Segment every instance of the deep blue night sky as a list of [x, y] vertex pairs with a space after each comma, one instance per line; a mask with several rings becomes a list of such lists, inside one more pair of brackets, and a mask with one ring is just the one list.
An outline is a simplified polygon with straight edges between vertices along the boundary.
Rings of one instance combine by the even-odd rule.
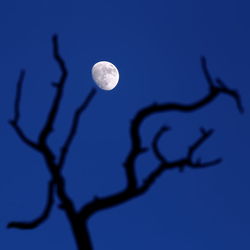
[[[129, 130], [130, 122], [137, 110], [154, 102], [173, 102], [190, 103], [199, 99], [207, 93], [208, 89], [200, 68], [200, 55], [206, 55], [211, 73], [216, 77], [220, 76], [231, 88], [239, 90], [246, 111], [244, 115], [240, 115], [232, 99], [222, 95], [213, 103], [200, 111], [190, 114], [173, 113], [156, 115], [145, 121], [141, 131], [144, 146], [149, 146], [156, 131], [165, 123], [173, 129], [163, 137], [160, 144], [162, 152], [172, 160], [185, 155], [187, 147], [198, 137], [200, 127], [215, 128], [215, 133], [199, 150], [195, 156], [210, 160], [219, 156], [225, 159], [219, 166], [203, 169], [187, 169], [181, 174], [177, 169], [165, 173], [146, 195], [115, 208], [98, 213], [90, 221], [90, 229], [95, 250], [159, 249], [184, 250], [221, 250], [250, 249], [250, 167], [249, 163], [250, 135], [249, 131], [250, 119], [250, 60], [249, 1], [212, 0], [208, 1], [194, 0], [169, 0], [83, 1], [48, 1], [14, 0], [0, 2], [0, 137], [1, 158], [0, 189], [0, 249], [8, 250], [21, 249], [31, 250], [58, 249], [64, 250], [75, 249], [75, 244], [63, 212], [55, 206], [49, 220], [33, 231], [6, 229], [6, 224], [13, 220], [30, 220], [40, 214], [45, 203], [49, 176], [41, 156], [22, 143], [8, 123], [13, 114], [13, 106], [16, 84], [20, 69], [27, 69], [21, 105], [21, 125], [30, 137], [35, 139], [44, 122], [54, 94], [51, 82], [58, 79], [60, 72], [52, 56], [51, 36], [58, 33], [61, 55], [65, 59], [69, 72], [69, 76], [62, 105], [50, 143], [57, 153], [69, 128], [73, 112], [94, 85], [90, 75], [92, 64], [105, 59], [115, 64], [120, 72], [120, 82], [114, 90], [109, 92], [99, 90], [92, 103], [82, 117], [78, 135], [73, 144], [64, 171], [68, 190], [78, 208], [95, 195], [107, 195], [119, 190], [126, 184], [122, 165], [130, 147]], [[141, 156], [137, 162], [137, 172], [140, 180], [158, 164], [151, 152]]]

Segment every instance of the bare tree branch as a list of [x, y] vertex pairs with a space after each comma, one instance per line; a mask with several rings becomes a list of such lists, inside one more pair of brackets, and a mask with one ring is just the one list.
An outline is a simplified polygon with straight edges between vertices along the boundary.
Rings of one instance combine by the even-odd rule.
[[220, 91], [225, 93], [232, 97], [235, 100], [239, 111], [242, 113], [244, 112], [244, 109], [242, 105], [240, 97], [237, 91], [229, 89], [226, 85], [220, 78], [216, 78], [215, 81], [213, 80], [207, 66], [207, 62], [205, 57], [203, 55], [201, 58], [201, 64], [202, 70], [209, 86], [211, 88], [215, 88], [216, 86], [215, 82], [216, 82], [219, 87]]
[[167, 161], [165, 157], [160, 152], [158, 145], [159, 139], [167, 129], [165, 127], [161, 128], [155, 136], [152, 145], [156, 158], [160, 161], [159, 166], [152, 172], [148, 176], [144, 181], [143, 185], [139, 186], [135, 171], [135, 163], [138, 156], [146, 151], [141, 142], [140, 129], [144, 121], [151, 116], [163, 112], [170, 112], [174, 111], [185, 112], [191, 112], [199, 110], [207, 105], [222, 93], [230, 96], [235, 100], [240, 111], [242, 106], [238, 95], [232, 90], [228, 89], [225, 85], [221, 86], [215, 86], [208, 71], [205, 58], [202, 58], [201, 62], [205, 77], [210, 87], [209, 92], [206, 96], [195, 102], [190, 104], [169, 103], [163, 104], [154, 104], [138, 111], [131, 123], [130, 132], [130, 136], [132, 144], [131, 149], [124, 164], [127, 182], [127, 185], [125, 189], [112, 195], [102, 198], [95, 198], [80, 209], [79, 213], [82, 218], [88, 218], [98, 211], [122, 204], [127, 201], [144, 194], [163, 173], [168, 169], [179, 168], [181, 171], [186, 166], [194, 168], [201, 168], [215, 165], [221, 162], [221, 159], [218, 159], [206, 162], [202, 162], [199, 160], [194, 161], [192, 158], [194, 153], [202, 144], [205, 140], [211, 136], [213, 130], [207, 130], [201, 129], [202, 136], [194, 143], [190, 147], [187, 156], [179, 160], [172, 162]]
[[147, 191], [162, 174], [167, 170], [168, 170], [176, 168], [180, 168], [182, 171], [185, 166], [196, 168], [201, 168], [210, 166], [218, 164], [221, 162], [221, 159], [218, 159], [207, 162], [202, 163], [200, 160], [195, 161], [192, 159], [195, 152], [212, 134], [212, 130], [207, 131], [203, 129], [201, 129], [201, 133], [202, 133], [201, 137], [199, 137], [197, 141], [196, 141], [189, 147], [187, 155], [185, 158], [171, 162], [166, 162], [166, 160], [162, 157], [157, 157], [158, 161], [159, 159], [160, 165], [153, 171], [152, 171], [144, 181], [143, 185], [139, 188], [139, 193], [142, 194]]
[[16, 93], [16, 95], [14, 107], [14, 118], [13, 120], [17, 123], [19, 122], [20, 114], [20, 104], [21, 100], [22, 88], [24, 80], [25, 74], [25, 70], [21, 70], [17, 84]]
[[10, 222], [7, 226], [8, 228], [25, 229], [33, 229], [39, 226], [48, 219], [49, 216], [54, 202], [54, 185], [53, 181], [50, 181], [48, 184], [48, 189], [47, 200], [46, 205], [41, 215], [35, 219], [29, 222]]
[[202, 168], [219, 164], [222, 160], [221, 158], [205, 162], [202, 162], [201, 159], [193, 160], [194, 153], [198, 150], [199, 146], [200, 148], [204, 142], [212, 135], [214, 131], [212, 129], [208, 130], [206, 130], [203, 128], [200, 129], [201, 135], [188, 149], [187, 156], [184, 158], [180, 160], [174, 161], [173, 163], [169, 164], [171, 168], [176, 167], [174, 166], [179, 166], [180, 170], [184, 170], [182, 169], [186, 166], [193, 168]]
[[192, 145], [189, 147], [188, 154], [188, 159], [192, 159], [193, 153], [194, 155], [195, 150], [197, 150], [199, 146], [201, 146], [205, 141], [206, 140], [214, 133], [214, 130], [211, 129], [207, 131], [203, 128], [201, 128], [200, 131], [202, 136]]
[[216, 81], [220, 88], [220, 90], [226, 94], [227, 94], [232, 97], [235, 101], [238, 109], [240, 113], [244, 113], [244, 110], [241, 100], [239, 93], [235, 90], [232, 90], [228, 88], [227, 87], [223, 81], [219, 78], [217, 78]]
[[156, 134], [153, 140], [152, 145], [153, 151], [157, 159], [161, 162], [167, 162], [166, 158], [162, 155], [159, 149], [159, 144], [158, 146], [159, 140], [163, 135], [166, 132], [170, 130], [170, 128], [168, 127], [162, 126], [164, 127], [161, 127], [159, 131]]
[[217, 159], [205, 162], [198, 159], [194, 160], [194, 154], [212, 134], [214, 130], [209, 130], [201, 129], [201, 135], [188, 149], [186, 156], [174, 161], [169, 161], [161, 152], [159, 146], [159, 141], [165, 132], [170, 129], [167, 127], [161, 127], [159, 131], [155, 134], [151, 147], [154, 154], [159, 162], [154, 170], [149, 173], [141, 185], [136, 174], [136, 161], [141, 154], [149, 150], [149, 149], [143, 146], [140, 132], [143, 122], [151, 116], [164, 112], [171, 112], [175, 111], [184, 113], [193, 112], [206, 106], [221, 94], [228, 95], [234, 99], [240, 112], [243, 112], [243, 107], [238, 92], [230, 89], [219, 78], [214, 81], [207, 67], [207, 63], [205, 57], [201, 57], [201, 65], [203, 73], [209, 87], [209, 92], [202, 98], [195, 102], [189, 104], [171, 103], [154, 104], [143, 108], [136, 113], [131, 123], [130, 130], [131, 148], [124, 162], [125, 176], [127, 184], [122, 190], [105, 197], [95, 197], [76, 211], [74, 204], [70, 197], [66, 191], [65, 179], [62, 174], [62, 169], [73, 141], [77, 133], [81, 116], [88, 106], [96, 94], [96, 90], [92, 89], [87, 97], [75, 111], [73, 117], [69, 131], [62, 146], [57, 162], [56, 156], [52, 151], [48, 144], [48, 138], [52, 132], [56, 117], [58, 114], [68, 73], [65, 63], [59, 53], [58, 38], [56, 34], [52, 38], [54, 58], [58, 65], [61, 72], [60, 79], [52, 85], [56, 88], [56, 92], [49, 110], [47, 118], [38, 136], [38, 142], [33, 142], [27, 137], [19, 126], [20, 112], [20, 103], [22, 92], [22, 88], [25, 72], [21, 71], [17, 85], [14, 110], [14, 118], [10, 123], [24, 143], [40, 152], [43, 157], [51, 175], [51, 180], [48, 186], [48, 197], [46, 205], [41, 215], [32, 221], [28, 222], [12, 222], [8, 224], [8, 228], [29, 229], [36, 228], [49, 218], [54, 201], [55, 194], [60, 202], [59, 207], [64, 211], [72, 230], [78, 249], [93, 250], [87, 226], [88, 219], [94, 214], [99, 211], [116, 206], [145, 194], [165, 171], [176, 168], [182, 171], [184, 167], [199, 168], [203, 168], [221, 163], [221, 159]]
[[23, 83], [25, 75], [25, 71], [23, 69], [20, 73], [19, 78], [17, 84], [15, 100], [14, 109], [14, 117], [13, 119], [9, 121], [10, 125], [12, 126], [19, 137], [23, 142], [32, 148], [36, 150], [38, 150], [38, 145], [27, 137], [19, 125], [20, 113], [20, 107], [22, 91]]
[[82, 223], [79, 219], [72, 200], [66, 191], [65, 180], [61, 172], [61, 167], [63, 164], [68, 151], [74, 137], [75, 137], [79, 123], [80, 116], [86, 109], [96, 93], [95, 89], [92, 90], [84, 101], [75, 112], [70, 130], [63, 146], [63, 150], [59, 156], [59, 163], [55, 162], [56, 157], [46, 141], [53, 130], [54, 123], [59, 110], [63, 94], [64, 87], [68, 73], [64, 62], [59, 53], [58, 44], [58, 39], [55, 34], [52, 39], [54, 58], [58, 64], [61, 71], [60, 80], [52, 85], [57, 89], [45, 123], [38, 136], [38, 143], [35, 143], [29, 140], [24, 134], [18, 125], [20, 114], [19, 109], [21, 96], [22, 84], [24, 77], [24, 72], [21, 72], [17, 86], [17, 90], [14, 111], [14, 118], [11, 122], [12, 125], [21, 139], [29, 146], [39, 151], [45, 160], [46, 165], [51, 175], [52, 179], [49, 185], [48, 198], [46, 207], [40, 216], [32, 221], [28, 222], [12, 222], [8, 224], [8, 228], [29, 229], [35, 228], [48, 219], [54, 200], [52, 195], [56, 194], [60, 202], [60, 208], [65, 212], [74, 235], [78, 249], [82, 249], [91, 250], [92, 248], [88, 230], [86, 224]]
[[90, 92], [87, 97], [79, 107], [75, 111], [72, 123], [68, 136], [65, 141], [61, 149], [61, 152], [58, 165], [60, 169], [63, 166], [69, 150], [71, 144], [75, 136], [79, 125], [80, 117], [83, 112], [89, 105], [96, 93], [96, 89], [94, 87]]
[[196, 102], [189, 104], [170, 103], [162, 104], [157, 104], [157, 103], [139, 110], [139, 111], [134, 118], [131, 123], [130, 132], [131, 142], [132, 144], [131, 149], [127, 157], [124, 165], [126, 174], [127, 184], [127, 188], [133, 189], [137, 187], [137, 180], [135, 172], [135, 162], [141, 152], [144, 152], [141, 143], [140, 128], [145, 120], [151, 116], [163, 112], [177, 111], [180, 112], [192, 112], [196, 110], [199, 110], [204, 107], [211, 102], [217, 97], [221, 94], [225, 94], [231, 96], [235, 101], [240, 112], [244, 111], [241, 102], [240, 97], [236, 91], [229, 89], [224, 83], [221, 87], [221, 80], [219, 86], [213, 85], [214, 84], [210, 75], [207, 68], [206, 59], [203, 57], [201, 61], [202, 65], [203, 72], [208, 83], [210, 87], [207, 95]]
[[54, 35], [52, 39], [53, 45], [53, 49], [54, 57], [60, 68], [61, 72], [61, 76], [58, 82], [53, 85], [56, 87], [56, 95], [54, 99], [48, 115], [48, 117], [40, 134], [39, 139], [40, 144], [42, 145], [46, 144], [46, 141], [49, 135], [53, 130], [53, 127], [56, 116], [58, 113], [59, 107], [62, 99], [64, 86], [68, 75], [64, 60], [62, 58], [59, 53], [58, 39], [57, 35]]
[[186, 157], [180, 159], [172, 162], [168, 161], [168, 162], [163, 158], [164, 157], [160, 158], [156, 156], [160, 163], [160, 167], [162, 167], [166, 169], [172, 169], [178, 167], [179, 167], [181, 171], [186, 166], [194, 168], [201, 168], [210, 166], [215, 165], [221, 162], [222, 160], [220, 158], [206, 162], [201, 162], [201, 160], [200, 159], [194, 160], [193, 159], [194, 154], [203, 143], [213, 134], [213, 130], [212, 129], [208, 130], [206, 130], [203, 128], [200, 129], [201, 135], [188, 149], [188, 151]]
[[[211, 166], [220, 163], [222, 159], [218, 159], [211, 161], [203, 163], [199, 161], [192, 160], [194, 152], [212, 135], [212, 130], [206, 131], [201, 128], [202, 135], [190, 146], [186, 157], [172, 162], [166, 161], [165, 156], [164, 158], [160, 152], [160, 157], [156, 156], [159, 161], [159, 166], [148, 175], [145, 179], [142, 185], [134, 189], [125, 189], [115, 194], [102, 198], [96, 197], [91, 201], [84, 206], [82, 208], [79, 213], [83, 219], [87, 219], [94, 214], [99, 211], [116, 206], [131, 200], [140, 196], [146, 193], [153, 185], [157, 180], [165, 171], [176, 168], [182, 168], [186, 166], [194, 168], [201, 168]], [[154, 153], [159, 154], [158, 141], [165, 131], [166, 131], [170, 128], [162, 127], [156, 134], [153, 141], [154, 145]]]
[[214, 82], [208, 69], [207, 64], [206, 58], [203, 55], [201, 58], [201, 65], [204, 76], [207, 81], [207, 82], [209, 86], [211, 88], [209, 89], [214, 88]]
[[135, 172], [135, 162], [137, 158], [142, 151], [140, 132], [140, 128], [142, 124], [146, 119], [155, 114], [163, 112], [177, 111], [182, 112], [189, 112], [197, 110], [205, 106], [212, 101], [218, 96], [220, 92], [219, 89], [213, 88], [210, 93], [203, 98], [196, 102], [188, 105], [188, 104], [169, 103], [163, 104], [155, 104], [144, 108], [140, 110], [132, 121], [130, 129], [130, 136], [132, 144], [131, 149], [128, 155], [124, 165], [126, 174], [127, 182], [127, 186], [132, 189], [137, 187], [137, 182]]

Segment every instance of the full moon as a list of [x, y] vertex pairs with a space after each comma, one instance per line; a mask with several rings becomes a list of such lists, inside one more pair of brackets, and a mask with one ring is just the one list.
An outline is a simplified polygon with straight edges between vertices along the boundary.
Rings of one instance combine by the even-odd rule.
[[105, 61], [101, 61], [94, 64], [94, 66], [92, 68], [92, 75], [93, 79], [97, 85], [99, 87], [104, 90], [111, 90], [116, 87], [117, 84], [119, 80], [119, 73], [117, 69], [112, 63]]

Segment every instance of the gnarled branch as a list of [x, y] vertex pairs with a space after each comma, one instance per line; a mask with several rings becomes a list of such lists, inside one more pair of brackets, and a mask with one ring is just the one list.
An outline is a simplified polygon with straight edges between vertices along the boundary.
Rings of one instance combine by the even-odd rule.
[[144, 108], [138, 111], [131, 123], [130, 129], [131, 149], [124, 164], [127, 182], [127, 186], [121, 191], [109, 196], [102, 198], [96, 198], [84, 205], [79, 212], [82, 218], [87, 219], [95, 213], [104, 209], [119, 205], [145, 193], [162, 174], [164, 172], [168, 169], [179, 168], [181, 171], [186, 166], [194, 168], [201, 168], [215, 165], [221, 162], [221, 159], [218, 159], [206, 162], [202, 162], [199, 160], [194, 161], [192, 158], [194, 153], [202, 144], [206, 139], [210, 137], [213, 131], [201, 129], [202, 136], [194, 143], [190, 147], [187, 156], [179, 160], [172, 162], [167, 161], [165, 157], [161, 154], [158, 146], [158, 142], [163, 133], [168, 130], [164, 127], [160, 129], [156, 135], [152, 144], [154, 154], [160, 162], [159, 166], [154, 171], [150, 173], [141, 186], [138, 186], [138, 182], [135, 170], [135, 163], [140, 154], [146, 152], [146, 149], [142, 146], [140, 133], [140, 129], [144, 121], [153, 115], [164, 112], [171, 112], [175, 111], [187, 113], [188, 112], [193, 112], [204, 107], [210, 103], [221, 94], [228, 95], [234, 99], [240, 112], [244, 111], [243, 110], [240, 98], [237, 92], [228, 88], [224, 84], [223, 85], [214, 82], [207, 68], [206, 58], [202, 57], [201, 61], [202, 69], [209, 86], [209, 93], [196, 102], [189, 104], [170, 103], [154, 104]]
[[115, 194], [102, 198], [96, 197], [91, 201], [84, 206], [82, 208], [79, 213], [82, 218], [86, 220], [87, 219], [94, 214], [99, 211], [113, 207], [121, 204], [131, 200], [140, 196], [146, 193], [153, 185], [157, 180], [165, 171], [176, 168], [183, 168], [186, 166], [196, 168], [201, 168], [214, 165], [220, 163], [222, 159], [218, 159], [211, 161], [202, 163], [202, 162], [193, 160], [193, 155], [198, 148], [211, 136], [213, 130], [206, 131], [203, 129], [201, 129], [202, 135], [190, 146], [186, 157], [180, 159], [172, 162], [166, 160], [164, 156], [160, 152], [158, 147], [158, 143], [161, 136], [170, 128], [162, 127], [156, 134], [153, 141], [153, 150], [156, 156], [159, 161], [159, 165], [145, 178], [142, 185], [134, 189], [125, 189]]
[[75, 237], [77, 245], [79, 249], [92, 249], [90, 240], [86, 226], [80, 222], [72, 200], [66, 191], [65, 184], [65, 180], [61, 172], [61, 167], [62, 167], [71, 144], [76, 134], [79, 123], [80, 117], [83, 112], [88, 107], [96, 92], [95, 88], [92, 90], [84, 101], [76, 110], [74, 114], [72, 124], [68, 135], [63, 146], [61, 153], [58, 158], [58, 162], [56, 162], [56, 156], [53, 152], [48, 144], [48, 136], [52, 133], [55, 120], [58, 114], [63, 95], [64, 88], [68, 73], [65, 63], [59, 53], [57, 34], [52, 37], [54, 59], [55, 59], [58, 64], [61, 71], [60, 80], [52, 85], [57, 89], [55, 95], [48, 113], [48, 116], [46, 121], [38, 136], [38, 142], [34, 142], [27, 138], [19, 126], [18, 123], [20, 116], [20, 110], [19, 112], [20, 105], [21, 93], [24, 76], [24, 71], [21, 72], [17, 86], [16, 96], [14, 110], [14, 119], [10, 122], [21, 139], [25, 143], [29, 146], [37, 150], [42, 155], [45, 160], [46, 165], [51, 175], [51, 181], [49, 184], [47, 203], [41, 215], [37, 218], [29, 222], [12, 222], [7, 225], [8, 228], [27, 229], [32, 229], [37, 227], [48, 219], [54, 200], [54, 196], [56, 194], [60, 203], [59, 207], [64, 211], [68, 219]]
[[159, 162], [154, 170], [149, 173], [141, 185], [136, 174], [136, 161], [141, 154], [146, 152], [150, 149], [143, 147], [140, 132], [143, 122], [148, 118], [154, 115], [164, 112], [193, 112], [206, 106], [221, 94], [228, 95], [234, 99], [240, 112], [243, 112], [243, 107], [241, 103], [240, 97], [237, 91], [229, 89], [221, 79], [213, 79], [207, 67], [207, 63], [205, 57], [201, 57], [201, 65], [203, 73], [209, 88], [208, 93], [197, 101], [189, 104], [171, 103], [166, 103], [154, 104], [143, 108], [136, 113], [131, 123], [130, 130], [131, 148], [124, 162], [125, 176], [127, 183], [124, 189], [111, 195], [102, 198], [96, 197], [83, 206], [77, 211], [69, 195], [67, 194], [65, 186], [65, 180], [62, 174], [62, 169], [71, 145], [76, 135], [81, 115], [88, 106], [95, 95], [96, 89], [91, 90], [87, 97], [77, 109], [75, 110], [70, 128], [63, 144], [57, 162], [56, 156], [52, 151], [48, 144], [48, 138], [52, 132], [55, 121], [58, 114], [68, 73], [65, 63], [59, 53], [58, 40], [57, 34], [52, 37], [54, 59], [58, 63], [61, 75], [58, 81], [52, 85], [57, 89], [48, 114], [47, 118], [38, 136], [38, 142], [34, 142], [28, 138], [19, 126], [21, 93], [25, 72], [21, 71], [17, 85], [14, 112], [14, 118], [10, 122], [18, 135], [25, 144], [41, 153], [44, 158], [49, 171], [51, 175], [51, 180], [48, 186], [48, 197], [46, 205], [41, 215], [32, 221], [28, 222], [12, 222], [8, 224], [8, 228], [29, 229], [36, 228], [49, 217], [54, 201], [54, 196], [56, 194], [60, 203], [59, 207], [64, 211], [68, 219], [75, 238], [78, 249], [92, 249], [91, 242], [87, 227], [87, 220], [94, 214], [99, 211], [119, 205], [132, 199], [140, 196], [148, 191], [162, 174], [167, 170], [176, 168], [182, 170], [186, 167], [197, 168], [201, 168], [215, 165], [221, 162], [221, 158], [205, 162], [198, 159], [194, 160], [194, 154], [200, 147], [212, 134], [214, 130], [209, 130], [201, 129], [201, 135], [188, 149], [186, 156], [174, 161], [169, 161], [161, 152], [159, 145], [159, 140], [169, 128], [163, 126], [155, 135], [151, 147], [155, 156]]
[[207, 65], [205, 57], [202, 57], [201, 61], [203, 72], [207, 81], [209, 85], [209, 92], [206, 96], [195, 102], [191, 104], [168, 103], [164, 104], [154, 104], [144, 108], [140, 110], [135, 116], [131, 123], [130, 130], [130, 136], [132, 144], [131, 149], [124, 164], [125, 168], [127, 183], [128, 188], [132, 189], [137, 187], [137, 180], [135, 172], [135, 162], [142, 150], [140, 131], [143, 122], [148, 118], [153, 115], [164, 112], [171, 112], [175, 111], [182, 112], [192, 112], [200, 109], [204, 107], [208, 104], [212, 102], [215, 98], [222, 94], [228, 95], [234, 99], [240, 112], [243, 112], [243, 107], [241, 103], [240, 97], [237, 91], [229, 89], [222, 81], [217, 79], [217, 84], [213, 81], [211, 76], [207, 68]]

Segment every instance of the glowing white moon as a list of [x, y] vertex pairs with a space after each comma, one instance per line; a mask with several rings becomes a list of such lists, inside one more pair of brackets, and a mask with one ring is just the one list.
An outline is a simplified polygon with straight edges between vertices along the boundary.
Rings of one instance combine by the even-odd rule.
[[92, 75], [93, 79], [97, 85], [99, 87], [104, 90], [111, 90], [116, 87], [117, 84], [119, 80], [119, 74], [118, 70], [112, 63], [105, 61], [101, 61], [97, 63], [92, 67]]

